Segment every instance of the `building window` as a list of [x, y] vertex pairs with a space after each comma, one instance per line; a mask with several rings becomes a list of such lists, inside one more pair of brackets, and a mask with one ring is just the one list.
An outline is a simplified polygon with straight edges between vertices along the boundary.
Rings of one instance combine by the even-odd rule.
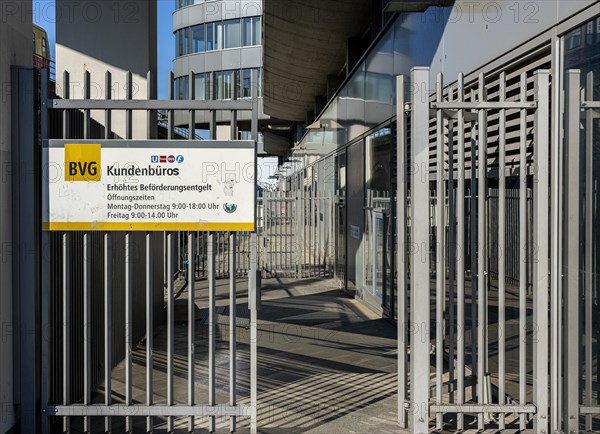
[[182, 56], [188, 54], [231, 48], [236, 48], [242, 46], [255, 46], [261, 44], [261, 16], [236, 19], [200, 24], [179, 30], [175, 32], [176, 46], [175, 51], [177, 56]]
[[230, 99], [233, 97], [234, 83], [234, 75], [235, 75], [233, 70], [228, 70], [230, 71], [223, 71], [223, 86], [224, 84], [223, 92], [223, 99]]
[[205, 25], [202, 24], [191, 27], [192, 37], [192, 53], [196, 53], [205, 51], [205, 31], [204, 26]]
[[50, 57], [48, 55], [48, 51], [47, 42], [46, 38], [42, 37], [41, 40], [41, 56], [44, 58]]
[[37, 54], [36, 45], [36, 40], [35, 33], [32, 33], [33, 37], [32, 44], [33, 42], [33, 48], [32, 52]]
[[224, 28], [224, 48], [235, 48], [240, 46], [240, 27], [241, 27], [239, 18], [234, 20], [228, 20], [223, 22]]
[[220, 100], [224, 99], [223, 98], [223, 73], [220, 71], [214, 73], [215, 89], [215, 99]]
[[206, 100], [210, 99], [209, 87], [210, 79], [210, 73], [200, 73], [194, 75], [195, 83], [195, 92], [194, 99], [199, 100]]
[[187, 76], [176, 78], [174, 88], [175, 86], [175, 99], [181, 100], [185, 100], [189, 99], [189, 77]]
[[262, 36], [261, 17], [259, 16], [253, 18], [253, 45], [261, 45], [262, 43]]
[[176, 55], [179, 56], [186, 55], [190, 53], [190, 42], [191, 44], [190, 35], [191, 29], [187, 28], [180, 30], [176, 32]]
[[243, 36], [242, 45], [245, 46], [251, 46], [252, 44], [252, 17], [246, 17], [248, 18], [243, 18], [242, 22], [243, 24], [243, 33], [242, 31]]
[[206, 50], [209, 51], [214, 50], [214, 23], [211, 22], [206, 24]]
[[184, 46], [183, 50], [186, 55], [190, 53], [190, 30], [191, 29], [188, 28], [184, 29]]
[[243, 18], [242, 23], [242, 40], [242, 45], [245, 46], [261, 45], [261, 16], [255, 17], [249, 17]]
[[242, 69], [241, 74], [241, 85], [240, 98], [249, 98], [252, 96], [251, 93], [251, 85], [252, 87], [251, 78], [251, 69]]

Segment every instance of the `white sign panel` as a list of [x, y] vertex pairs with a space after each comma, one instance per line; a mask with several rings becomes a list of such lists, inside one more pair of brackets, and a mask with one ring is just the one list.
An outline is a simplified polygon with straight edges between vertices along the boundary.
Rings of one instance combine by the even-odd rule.
[[255, 226], [256, 166], [255, 144], [251, 141], [232, 141], [228, 142], [210, 141], [68, 141], [50, 140], [44, 150], [44, 163], [47, 168], [43, 208], [43, 226], [45, 230], [158, 231], [172, 230], [209, 231], [253, 231]]

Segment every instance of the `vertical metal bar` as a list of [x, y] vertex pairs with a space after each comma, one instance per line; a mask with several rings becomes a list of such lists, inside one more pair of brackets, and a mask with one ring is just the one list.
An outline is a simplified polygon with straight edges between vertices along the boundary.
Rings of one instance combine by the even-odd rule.
[[534, 427], [537, 433], [544, 434], [548, 432], [549, 380], [548, 362], [549, 358], [549, 320], [548, 316], [549, 308], [549, 242], [548, 238], [549, 230], [549, 157], [550, 151], [549, 147], [550, 91], [550, 72], [546, 70], [537, 70], [535, 77], [535, 87], [538, 103], [535, 118], [535, 144], [534, 148], [536, 168], [534, 172], [534, 231], [537, 254], [533, 283], [534, 299], [534, 321], [537, 337], [533, 339], [534, 373], [534, 393], [537, 410]]
[[[172, 406], [174, 403], [174, 373], [173, 369], [174, 351], [174, 291], [173, 268], [174, 263], [173, 258], [173, 233], [168, 231], [167, 236], [167, 296], [167, 405]], [[173, 417], [169, 416], [167, 419], [167, 431], [173, 431]]]
[[[174, 110], [168, 110], [167, 117], [167, 137], [169, 141], [173, 139], [174, 115]], [[171, 100], [175, 99], [174, 79], [174, 75], [171, 70], [168, 75], [168, 99]]]
[[[594, 114], [593, 109], [587, 109], [585, 115], [586, 122], [585, 131], [585, 147], [586, 151], [585, 182], [586, 187], [585, 206], [585, 273], [585, 315], [584, 319], [585, 323], [585, 404], [590, 407], [592, 406], [593, 380], [592, 326], [593, 304], [593, 249], [594, 245], [593, 228], [593, 171], [594, 167], [593, 144], [593, 116]], [[594, 73], [590, 71], [587, 75], [586, 92], [586, 101], [593, 101], [594, 97]], [[592, 414], [586, 414], [586, 431], [592, 431]]]
[[251, 74], [251, 79], [252, 105], [253, 103], [251, 122], [251, 133], [253, 140], [258, 141], [258, 118], [259, 114], [258, 95], [258, 89], [259, 85], [258, 80], [258, 69], [252, 69]]
[[[520, 405], [526, 405], [526, 341], [527, 337], [526, 320], [527, 262], [527, 141], [526, 143], [527, 134], [526, 130], [527, 124], [527, 113], [526, 109], [521, 109], [520, 114], [520, 137], [519, 160], [519, 176], [520, 180], [519, 199], [519, 233], [520, 255], [519, 300], [519, 399]], [[520, 101], [525, 103], [527, 92], [527, 75], [524, 71], [520, 77]], [[520, 430], [525, 430], [526, 414], [520, 414]]]
[[569, 434], [579, 433], [579, 380], [580, 364], [579, 360], [580, 342], [579, 306], [580, 288], [580, 239], [581, 235], [580, 222], [581, 193], [580, 184], [580, 70], [569, 70], [566, 74], [565, 98], [566, 108], [565, 136], [567, 149], [566, 190], [566, 219], [564, 227], [569, 229], [566, 232], [566, 282], [564, 294], [564, 362], [563, 366], [564, 378], [564, 409], [565, 431]]
[[[469, 213], [470, 221], [470, 251], [471, 285], [471, 338], [472, 388], [471, 386], [473, 400], [477, 395], [477, 368], [479, 361], [477, 347], [478, 341], [477, 337], [478, 311], [476, 300], [477, 296], [478, 281], [477, 274], [477, 263], [478, 231], [477, 224], [478, 220], [477, 203], [477, 154], [476, 123], [470, 122], [471, 128], [470, 153], [471, 160], [470, 205]], [[472, 88], [470, 98], [471, 102], [475, 102], [475, 90]]]
[[[250, 399], [251, 413], [250, 428], [251, 434], [257, 434], [257, 418], [258, 414], [257, 403], [257, 339], [257, 302], [259, 289], [257, 285], [258, 257], [258, 240], [256, 230], [250, 234], [250, 275], [248, 293], [250, 299], [248, 304], [250, 309]], [[251, 73], [251, 80], [252, 84], [251, 88], [253, 105], [251, 124], [251, 132], [252, 140], [256, 141], [255, 154], [255, 166], [256, 164], [256, 148], [258, 145], [258, 84], [258, 71], [254, 68]], [[255, 204], [256, 202], [256, 193], [255, 195]]]
[[[216, 294], [215, 271], [215, 234], [210, 231], [208, 238], [207, 255], [208, 253], [208, 270], [209, 292], [209, 362], [209, 383], [208, 388], [209, 400], [208, 405], [212, 406], [216, 405], [216, 398], [215, 385], [216, 377], [215, 373], [216, 365], [215, 355], [216, 341], [216, 321], [215, 302]], [[215, 416], [209, 416], [209, 432], [215, 432]]]
[[[133, 97], [133, 79], [131, 71], [127, 71], [126, 76], [126, 98], [130, 101]], [[126, 110], [126, 139], [132, 139], [132, 122], [133, 124], [132, 116], [133, 110]]]
[[[487, 113], [481, 108], [478, 113], [478, 125], [477, 129], [478, 137], [478, 202], [478, 247], [477, 251], [478, 261], [477, 275], [478, 281], [478, 296], [477, 300], [478, 312], [478, 324], [477, 328], [478, 344], [477, 389], [477, 403], [482, 404], [487, 404], [484, 390], [487, 365], [487, 279], [487, 241], [486, 226], [487, 178]], [[481, 72], [478, 82], [478, 98], [481, 103], [486, 100], [485, 77]], [[484, 430], [484, 413], [478, 413], [478, 429]]]
[[[84, 358], [84, 405], [90, 405], [92, 392], [91, 351], [91, 332], [92, 328], [91, 319], [91, 305], [92, 301], [91, 296], [91, 233], [84, 233], [83, 238], [83, 294]], [[84, 110], [84, 129], [83, 133], [84, 139], [90, 139], [90, 110]], [[90, 99], [90, 75], [89, 71], [84, 71], [84, 99]], [[84, 417], [84, 432], [91, 432], [91, 422], [89, 417]]]
[[[457, 236], [458, 240], [456, 244], [457, 270], [457, 327], [459, 332], [457, 342], [457, 404], [462, 405], [465, 401], [465, 387], [464, 383], [465, 371], [465, 267], [465, 257], [467, 250], [465, 243], [465, 184], [466, 180], [465, 159], [465, 134], [464, 109], [458, 111], [457, 125], [458, 133], [458, 145], [457, 163], [458, 169], [457, 198]], [[458, 75], [457, 92], [457, 98], [460, 102], [464, 101], [464, 77], [462, 73]], [[460, 412], [457, 416], [457, 428], [459, 431], [463, 429], [464, 421], [464, 415]]]
[[257, 236], [254, 231], [251, 236], [250, 272], [248, 294], [249, 298], [250, 318], [250, 397], [251, 415], [250, 426], [251, 434], [257, 434], [257, 304], [257, 257]]
[[[153, 317], [153, 278], [152, 274], [153, 270], [152, 255], [152, 232], [146, 232], [146, 288], [146, 404], [150, 407], [153, 403]], [[148, 415], [146, 423], [146, 432], [153, 432], [153, 417]]]
[[[40, 419], [40, 426], [43, 434], [49, 431], [49, 422], [47, 410], [49, 399], [49, 354], [50, 338], [48, 329], [50, 324], [49, 296], [50, 288], [50, 262], [49, 258], [50, 236], [47, 231], [42, 231], [41, 238], [40, 273], [40, 295], [41, 337], [41, 359], [40, 392], [42, 415]], [[48, 138], [48, 80], [49, 72], [43, 70], [41, 75], [40, 96], [40, 134], [42, 142]], [[43, 184], [46, 181], [41, 176]]]
[[[70, 233], [65, 231], [62, 235], [62, 254], [63, 258], [62, 267], [62, 292], [63, 303], [62, 308], [63, 328], [62, 332], [63, 342], [63, 364], [62, 368], [63, 384], [63, 405], [69, 405], [71, 400], [71, 362], [71, 268], [71, 264]], [[63, 419], [63, 432], [70, 432], [70, 418], [66, 415]]]
[[[104, 322], [104, 336], [105, 352], [104, 357], [105, 397], [104, 401], [107, 406], [111, 404], [112, 384], [112, 293], [112, 280], [113, 276], [112, 263], [112, 246], [110, 233], [106, 232], [104, 235]], [[112, 422], [110, 417], [105, 417], [105, 431], [110, 432], [112, 428]]]
[[[210, 119], [209, 120], [209, 136], [211, 140], [216, 140], [217, 136], [216, 111], [211, 109], [209, 112]], [[212, 100], [218, 99], [216, 97], [216, 81], [215, 72], [209, 72], [209, 99]]]
[[[154, 305], [153, 288], [153, 279], [152, 272], [153, 268], [152, 259], [152, 232], [147, 232], [145, 238], [146, 256], [145, 260], [146, 264], [146, 324], [146, 404], [150, 407], [153, 403], [153, 309]], [[150, 100], [154, 97], [153, 93], [154, 87], [152, 70], [147, 72], [147, 99]], [[147, 128], [146, 139], [152, 139], [153, 127], [153, 110], [147, 110]], [[146, 432], [153, 432], [153, 419], [151, 415], [146, 418]]]
[[[152, 139], [153, 133], [153, 129], [156, 123], [156, 120], [153, 115], [153, 110], [147, 110], [146, 123], [146, 139]], [[154, 92], [154, 77], [152, 71], [147, 71], [147, 99], [150, 100], [154, 99], [153, 90]]]
[[[499, 175], [498, 180], [499, 186], [498, 209], [498, 384], [499, 391], [498, 396], [500, 405], [505, 405], [505, 312], [506, 268], [505, 248], [506, 230], [506, 121], [506, 109], [501, 109], [499, 116]], [[506, 98], [506, 75], [504, 71], [500, 74], [500, 102], [504, 102]], [[501, 430], [505, 429], [505, 416], [502, 412], [499, 416], [499, 427]]]
[[[104, 138], [108, 140], [112, 135], [112, 126], [111, 109], [105, 110], [104, 131]], [[112, 77], [110, 71], [106, 71], [105, 76], [105, 99], [109, 101], [112, 97]]]
[[[189, 110], [188, 136], [188, 140], [195, 140], [195, 110]], [[194, 77], [195, 75], [193, 71], [190, 71], [189, 76], [189, 93], [190, 99], [195, 99], [196, 90], [195, 85], [195, 81]]]
[[[86, 140], [90, 138], [91, 116], [91, 111], [88, 109], [84, 110], [83, 136]], [[90, 85], [90, 75], [89, 71], [84, 71], [84, 99], [90, 99], [91, 88]]]
[[[448, 181], [447, 185], [448, 205], [448, 266], [449, 272], [448, 276], [449, 288], [448, 323], [449, 324], [448, 339], [449, 343], [448, 348], [448, 354], [449, 358], [448, 367], [448, 380], [450, 385], [454, 385], [455, 379], [455, 342], [456, 338], [455, 325], [455, 305], [456, 301], [455, 286], [456, 258], [456, 225], [455, 202], [455, 190], [454, 186], [455, 176], [454, 172], [455, 168], [454, 155], [454, 121], [452, 120], [449, 125], [448, 138]], [[449, 402], [453, 404], [455, 397], [454, 389], [452, 386], [449, 395]], [[449, 93], [449, 101], [454, 101], [454, 90], [450, 88]]]
[[[231, 140], [238, 140], [237, 127], [237, 110], [232, 110], [230, 114], [231, 115], [230, 128], [230, 136]], [[238, 100], [239, 83], [240, 77], [238, 69], [233, 72], [233, 86], [231, 98], [233, 100]]]
[[[132, 268], [133, 264], [131, 240], [131, 232], [125, 233], [125, 405], [131, 405], [132, 401], [132, 360], [133, 340], [132, 333], [133, 329], [132, 324], [132, 295], [133, 273]], [[132, 428], [131, 421], [131, 417], [126, 417], [126, 429], [129, 433]]]
[[[194, 232], [188, 232], [187, 252], [188, 258], [188, 335], [188, 405], [192, 406], [195, 405], [195, 311], [196, 307], [195, 302], [195, 281], [194, 242]], [[190, 416], [188, 420], [188, 432], [194, 432], [195, 426], [194, 417]]]
[[407, 334], [408, 316], [406, 310], [407, 306], [406, 249], [406, 214], [407, 192], [406, 178], [407, 150], [407, 121], [405, 113], [406, 95], [406, 76], [400, 74], [396, 79], [397, 98], [396, 103], [397, 135], [397, 219], [397, 244], [398, 248], [397, 257], [397, 305], [398, 385], [398, 421], [401, 428], [407, 428], [407, 414], [405, 408], [407, 401], [407, 355], [408, 343]]
[[[236, 406], [236, 398], [237, 392], [236, 387], [236, 331], [237, 323], [236, 280], [237, 260], [236, 256], [237, 242], [237, 235], [231, 232], [229, 243], [230, 267], [230, 277], [229, 310], [230, 314], [229, 319], [229, 345], [230, 349], [229, 368], [229, 406]], [[236, 432], [236, 416], [231, 416], [230, 421], [230, 432]]]
[[[92, 387], [91, 370], [91, 329], [92, 331], [91, 317], [91, 242], [89, 233], [84, 233], [83, 238], [83, 303], [84, 347], [84, 391], [83, 404], [87, 406], [91, 404]], [[90, 418], [86, 416], [84, 419], [84, 432], [91, 432]]]
[[552, 247], [551, 282], [551, 386], [551, 412], [551, 433], [559, 432], [562, 424], [561, 365], [562, 352], [560, 336], [562, 332], [561, 315], [563, 308], [562, 298], [560, 293], [562, 281], [562, 249], [563, 240], [561, 228], [563, 212], [563, 191], [564, 141], [562, 135], [564, 98], [563, 97], [563, 59], [561, 46], [563, 39], [553, 30], [552, 50], [553, 64], [552, 86], [552, 118], [551, 159], [552, 189], [551, 193], [552, 207], [552, 225], [550, 238]]
[[296, 254], [296, 278], [298, 279], [302, 277], [301, 262], [302, 249], [301, 246], [301, 235], [302, 225], [301, 221], [302, 217], [301, 211], [302, 201], [301, 195], [299, 190], [295, 188], [295, 208], [296, 228], [294, 237]]
[[[70, 136], [70, 114], [69, 110], [62, 110], [62, 119], [63, 139], [68, 139]], [[63, 73], [63, 99], [70, 99], [70, 76], [69, 72], [65, 70]], [[42, 76], [42, 82], [47, 82], [47, 78], [44, 73]], [[47, 92], [43, 100], [45, 104], [47, 96]], [[46, 134], [48, 132], [43, 132]]]
[[410, 267], [411, 273], [411, 321], [419, 329], [411, 341], [410, 371], [411, 399], [415, 406], [411, 414], [411, 431], [418, 433], [429, 432], [429, 422], [430, 334], [429, 330], [430, 318], [430, 258], [428, 254], [429, 246], [429, 184], [428, 168], [429, 164], [429, 96], [428, 92], [429, 78], [429, 68], [412, 68], [411, 73], [411, 81], [413, 89], [411, 128], [411, 152], [413, 164], [416, 169], [410, 175], [412, 201], [411, 216], [411, 241], [420, 254], [412, 254]]
[[[436, 110], [436, 192], [437, 196], [435, 212], [436, 216], [436, 293], [435, 297], [436, 303], [436, 319], [435, 323], [436, 331], [436, 404], [441, 406], [443, 397], [444, 345], [444, 321], [445, 287], [445, 223], [444, 212], [445, 208], [444, 179], [444, 122], [443, 115], [441, 110]], [[439, 72], [436, 82], [436, 101], [443, 102], [443, 74]], [[436, 429], [441, 430], [443, 423], [443, 413], [436, 413]]]

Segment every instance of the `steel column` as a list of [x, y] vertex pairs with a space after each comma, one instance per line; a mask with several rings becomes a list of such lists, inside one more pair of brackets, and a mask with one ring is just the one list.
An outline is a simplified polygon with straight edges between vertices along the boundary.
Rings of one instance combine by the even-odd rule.
[[429, 218], [424, 218], [429, 215], [429, 176], [428, 172], [429, 160], [429, 68], [412, 68], [411, 73], [411, 82], [413, 90], [412, 101], [411, 134], [411, 152], [414, 170], [410, 174], [410, 180], [412, 201], [411, 216], [411, 240], [413, 248], [410, 259], [411, 279], [411, 322], [415, 328], [412, 332], [410, 366], [411, 402], [412, 406], [410, 430], [415, 433], [425, 433], [429, 431], [429, 386], [430, 370], [429, 366], [430, 336], [429, 328], [430, 320], [430, 293]]
[[407, 257], [406, 253], [407, 249], [406, 231], [407, 187], [406, 173], [407, 159], [407, 117], [405, 113], [406, 97], [406, 78], [403, 74], [396, 77], [396, 95], [397, 143], [396, 141], [397, 159], [397, 244], [398, 248], [397, 257], [397, 306], [398, 384], [398, 420], [401, 428], [407, 428], [407, 414], [405, 406], [408, 402], [407, 387], [407, 359], [408, 342], [407, 329], [409, 322], [407, 307], [407, 270], [406, 263]]
[[[236, 345], [237, 313], [236, 289], [237, 251], [237, 235], [233, 232], [229, 238], [229, 256], [230, 276], [229, 299], [229, 387], [229, 406], [235, 406], [237, 398], [236, 381], [237, 381], [236, 374], [236, 360], [237, 350]], [[236, 417], [231, 415], [230, 422], [230, 432], [236, 432]]]
[[[208, 262], [209, 304], [208, 302], [209, 318], [208, 330], [209, 334], [208, 377], [208, 405], [214, 406], [216, 403], [216, 392], [215, 388], [216, 376], [215, 372], [216, 366], [216, 358], [215, 354], [216, 346], [216, 314], [215, 303], [216, 293], [215, 270], [215, 234], [211, 231], [208, 236], [208, 244], [207, 248]], [[215, 416], [209, 417], [209, 432], [214, 432], [216, 428]]]
[[550, 91], [550, 72], [546, 70], [538, 70], [535, 76], [535, 89], [538, 105], [535, 117], [535, 134], [534, 154], [536, 165], [534, 173], [534, 236], [537, 253], [533, 283], [534, 299], [534, 314], [533, 319], [538, 339], [533, 339], [534, 373], [534, 397], [537, 410], [534, 427], [539, 434], [544, 434], [548, 432], [549, 386], [549, 281], [549, 217], [550, 213], [549, 194], [549, 163], [550, 151], [549, 147]]
[[[505, 318], [506, 308], [505, 304], [506, 298], [506, 248], [505, 244], [506, 236], [506, 109], [501, 109], [499, 116], [499, 141], [498, 145], [499, 161], [498, 185], [499, 190], [498, 205], [498, 287], [498, 393], [499, 405], [505, 405], [505, 386], [506, 360], [505, 339], [506, 335]], [[506, 75], [503, 71], [500, 76], [500, 93], [499, 97], [501, 102], [506, 99]], [[505, 429], [505, 414], [499, 414], [499, 429]]]
[[571, 70], [566, 72], [565, 105], [566, 120], [565, 125], [566, 153], [566, 214], [565, 218], [566, 240], [566, 280], [564, 286], [564, 361], [563, 365], [564, 371], [564, 430], [569, 434], [577, 434], [579, 430], [579, 407], [580, 403], [579, 384], [580, 360], [579, 362], [580, 340], [579, 302], [580, 294], [580, 238], [581, 234], [580, 221], [582, 198], [580, 180], [580, 77], [581, 72], [577, 70]]

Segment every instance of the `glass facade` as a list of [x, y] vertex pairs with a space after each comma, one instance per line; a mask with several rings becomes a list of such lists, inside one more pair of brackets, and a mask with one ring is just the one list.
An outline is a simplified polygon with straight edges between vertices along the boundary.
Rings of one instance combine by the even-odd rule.
[[182, 8], [188, 6], [205, 3], [207, 3], [216, 0], [175, 0], [176, 8], [177, 9]]
[[234, 19], [207, 23], [184, 28], [175, 32], [176, 48], [176, 55], [179, 56], [216, 50], [261, 45], [262, 39], [261, 17], [257, 16], [238, 19]]
[[[239, 70], [229, 70], [215, 71], [215, 98], [220, 100], [232, 98], [234, 86], [237, 86], [237, 90], [239, 98], [250, 98], [252, 93], [252, 68], [246, 68]], [[198, 73], [194, 75], [195, 84], [194, 94], [193, 98], [199, 100], [206, 100], [210, 99], [210, 72]], [[189, 76], [184, 76], [175, 79], [175, 99], [189, 99]], [[262, 97], [262, 88], [261, 84], [262, 76], [262, 72], [260, 68], [258, 71], [258, 95]], [[234, 71], [237, 71], [237, 80], [234, 79]]]
[[[299, 147], [317, 148], [316, 153], [324, 156], [362, 136], [393, 117], [395, 113], [395, 77], [399, 74], [410, 74], [410, 65], [429, 65], [437, 49], [436, 44], [414, 46], [410, 45], [413, 22], [406, 21], [411, 14], [400, 15], [383, 35], [361, 63], [356, 66], [352, 74], [339, 90], [337, 94], [329, 103], [320, 117], [321, 123], [325, 128], [309, 131], [302, 139]], [[442, 25], [431, 29], [431, 40], [441, 40], [444, 29]]]
[[365, 178], [364, 182], [365, 222], [364, 234], [365, 240], [365, 287], [369, 295], [373, 297], [371, 301], [391, 311], [392, 305], [391, 297], [393, 269], [393, 232], [394, 210], [392, 206], [392, 198], [393, 194], [391, 182], [392, 165], [391, 144], [392, 146], [391, 131], [389, 127], [385, 127], [368, 136], [365, 140]]

